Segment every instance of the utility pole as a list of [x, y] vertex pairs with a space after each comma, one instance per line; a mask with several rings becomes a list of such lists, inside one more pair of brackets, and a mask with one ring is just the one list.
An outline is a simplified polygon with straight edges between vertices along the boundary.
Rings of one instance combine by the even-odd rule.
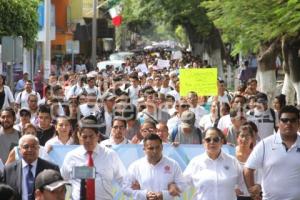
[[98, 0], [93, 0], [93, 11], [92, 28], [92, 64], [94, 69], [96, 69], [96, 56], [97, 40], [97, 12]]
[[45, 35], [44, 50], [44, 80], [46, 80], [48, 79], [50, 74], [51, 60], [51, 41], [50, 37], [51, 31], [51, 26], [50, 22], [51, 14], [51, 0], [44, 0], [45, 17], [44, 20], [45, 28], [44, 26], [45, 31]]

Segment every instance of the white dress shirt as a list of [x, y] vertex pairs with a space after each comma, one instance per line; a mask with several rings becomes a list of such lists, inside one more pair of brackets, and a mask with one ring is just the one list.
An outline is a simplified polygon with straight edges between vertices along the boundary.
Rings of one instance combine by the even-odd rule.
[[[29, 168], [26, 166], [28, 166], [28, 162], [27, 164], [22, 158], [22, 200], [28, 200], [27, 189], [26, 180], [26, 176], [28, 173]], [[36, 160], [32, 163], [31, 164], [32, 166], [31, 171], [33, 175], [33, 177], [35, 177], [37, 165], [37, 160]]]
[[[183, 178], [181, 169], [176, 161], [167, 157], [163, 156], [161, 160], [155, 165], [150, 164], [146, 157], [141, 158], [130, 165], [128, 170], [128, 174], [125, 179], [123, 187], [123, 192], [128, 196], [132, 195], [133, 199], [140, 200], [147, 200], [146, 195], [148, 191], [155, 192], [162, 192], [164, 200], [173, 199], [173, 197], [169, 194], [168, 189], [168, 184], [174, 182], [181, 190], [185, 187], [185, 183]], [[140, 190], [132, 190], [131, 185], [134, 181], [138, 181], [140, 185]]]
[[236, 185], [240, 186], [243, 182], [242, 170], [237, 159], [223, 152], [221, 152], [218, 158], [214, 160], [208, 157], [207, 153], [204, 153], [192, 159], [183, 173], [188, 185], [193, 185], [196, 189], [196, 194], [194, 199], [201, 200], [217, 200], [221, 199], [228, 200], [233, 200], [237, 199], [235, 191]]
[[[106, 147], [103, 147], [98, 144], [94, 150], [92, 157], [93, 157], [94, 165], [96, 170], [95, 187], [95, 199], [100, 200], [112, 200], [113, 196], [112, 192], [113, 180], [114, 180], [122, 187], [123, 178], [126, 173], [126, 170], [122, 162], [116, 152]], [[72, 179], [72, 171], [73, 167], [78, 166], [87, 166], [88, 156], [87, 152], [83, 146], [80, 146], [67, 154], [64, 160], [63, 164], [61, 168], [61, 173], [64, 179], [69, 181], [72, 185], [72, 200], [80, 200], [80, 179]]]

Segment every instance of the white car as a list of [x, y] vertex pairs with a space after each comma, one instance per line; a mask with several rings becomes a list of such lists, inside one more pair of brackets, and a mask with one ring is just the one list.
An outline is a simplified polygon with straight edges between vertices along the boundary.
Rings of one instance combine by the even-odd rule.
[[129, 58], [135, 55], [134, 54], [133, 52], [116, 52], [118, 53], [114, 53], [109, 56], [109, 59], [113, 61], [116, 60], [120, 60], [125, 61], [127, 57], [128, 58]]
[[112, 65], [114, 69], [114, 70], [118, 71], [123, 70], [122, 65], [123, 64], [124, 64], [126, 63], [122, 60], [109, 60], [105, 61], [102, 61], [97, 63], [97, 69], [98, 67], [99, 71], [106, 70], [106, 66], [109, 65], [111, 66]]

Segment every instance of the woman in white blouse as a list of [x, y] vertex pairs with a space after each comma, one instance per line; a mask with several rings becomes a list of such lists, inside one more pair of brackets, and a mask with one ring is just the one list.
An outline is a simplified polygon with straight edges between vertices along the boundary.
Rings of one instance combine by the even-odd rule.
[[55, 136], [46, 142], [45, 147], [47, 149], [48, 153], [52, 150], [52, 146], [55, 145], [67, 145], [74, 144], [74, 141], [72, 137], [70, 136], [72, 135], [71, 133], [72, 127], [71, 129], [71, 124], [68, 119], [67, 117], [63, 116], [59, 117], [58, 117], [56, 125], [56, 132], [57, 132], [56, 136]]
[[221, 199], [228, 200], [233, 200], [237, 199], [235, 191], [236, 185], [239, 185], [243, 183], [243, 179], [242, 170], [237, 159], [229, 155], [221, 150], [222, 145], [223, 141], [223, 135], [222, 131], [217, 128], [208, 128], [204, 133], [203, 140], [203, 144], [206, 152], [198, 156], [191, 160], [184, 172], [184, 177], [186, 178], [187, 184], [195, 187], [196, 193], [193, 199], [200, 200], [217, 200]]

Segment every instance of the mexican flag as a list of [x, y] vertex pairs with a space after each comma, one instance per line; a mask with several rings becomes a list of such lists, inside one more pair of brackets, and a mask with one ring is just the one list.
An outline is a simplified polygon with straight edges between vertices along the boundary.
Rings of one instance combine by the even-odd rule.
[[109, 11], [109, 13], [112, 19], [112, 24], [117, 27], [121, 25], [122, 21], [122, 17], [121, 14], [122, 8], [120, 4], [119, 3], [120, 0], [110, 0], [108, 3], [110, 8]]
[[117, 5], [109, 9], [109, 13], [112, 19], [112, 22], [114, 26], [120, 26], [122, 22], [121, 10], [121, 6], [119, 5]]

